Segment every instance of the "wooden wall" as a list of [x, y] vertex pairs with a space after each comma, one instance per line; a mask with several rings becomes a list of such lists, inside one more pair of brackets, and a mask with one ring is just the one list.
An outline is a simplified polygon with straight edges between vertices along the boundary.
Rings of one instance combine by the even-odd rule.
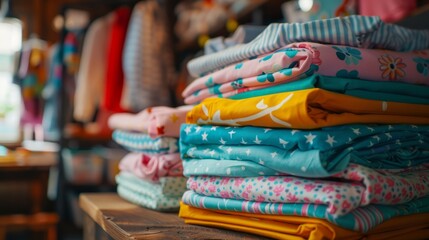
[[13, 15], [18, 18], [23, 22], [23, 38], [26, 39], [30, 36], [31, 33], [35, 33], [41, 38], [51, 43], [56, 42], [59, 38], [59, 34], [54, 28], [53, 21], [56, 15], [60, 13], [61, 6], [65, 3], [81, 2], [84, 0], [11, 0], [12, 10]]

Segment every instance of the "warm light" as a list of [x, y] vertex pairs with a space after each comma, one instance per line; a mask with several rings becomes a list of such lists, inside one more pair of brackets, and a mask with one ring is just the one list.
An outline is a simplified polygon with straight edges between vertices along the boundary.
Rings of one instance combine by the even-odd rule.
[[20, 137], [20, 130], [19, 130], [21, 106], [21, 94], [19, 86], [12, 83], [13, 77], [13, 72], [15, 68], [16, 61], [16, 53], [22, 48], [22, 28], [21, 23], [18, 19], [10, 18], [0, 18], [0, 143], [13, 143], [18, 141]]
[[311, 10], [313, 6], [313, 0], [299, 0], [298, 3], [298, 4], [302, 11], [307, 12]]
[[22, 41], [22, 28], [21, 23], [18, 19], [8, 18], [3, 18], [5, 19], [0, 20], [0, 54], [12, 54], [21, 49]]

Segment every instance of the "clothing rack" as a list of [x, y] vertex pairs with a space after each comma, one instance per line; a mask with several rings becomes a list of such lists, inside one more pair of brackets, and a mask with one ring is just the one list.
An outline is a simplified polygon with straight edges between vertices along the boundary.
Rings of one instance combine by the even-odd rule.
[[[105, 140], [95, 139], [72, 139], [65, 135], [65, 129], [67, 122], [66, 112], [69, 105], [68, 99], [66, 98], [67, 94], [64, 84], [67, 68], [64, 62], [64, 45], [66, 36], [69, 30], [65, 26], [67, 11], [71, 9], [87, 10], [90, 14], [90, 23], [99, 17], [103, 16], [117, 8], [122, 6], [133, 7], [142, 0], [92, 0], [80, 2], [68, 3], [62, 5], [60, 11], [60, 16], [65, 20], [60, 33], [59, 56], [61, 60], [61, 85], [59, 95], [58, 124], [60, 131], [58, 159], [58, 176], [57, 191], [56, 208], [60, 218], [60, 222], [58, 231], [59, 239], [62, 239], [63, 232], [64, 232], [61, 226], [68, 222], [71, 218], [71, 216], [67, 216], [67, 194], [69, 191], [76, 190], [79, 192], [84, 192], [98, 190], [96, 189], [101, 187], [96, 185], [92, 186], [87, 185], [81, 186], [77, 186], [67, 183], [67, 180], [65, 176], [65, 160], [62, 155], [63, 150], [69, 145], [71, 140], [77, 140], [77, 142], [85, 142], [87, 145], [92, 146], [97, 143], [105, 143]], [[168, 13], [172, 13], [175, 5], [175, 1], [159, 0], [158, 2], [164, 6], [165, 6]], [[108, 186], [105, 183], [102, 190], [115, 191], [114, 186]], [[173, 14], [168, 14], [168, 16], [173, 16]], [[169, 29], [173, 29], [171, 25]], [[171, 23], [170, 19], [167, 20]]]

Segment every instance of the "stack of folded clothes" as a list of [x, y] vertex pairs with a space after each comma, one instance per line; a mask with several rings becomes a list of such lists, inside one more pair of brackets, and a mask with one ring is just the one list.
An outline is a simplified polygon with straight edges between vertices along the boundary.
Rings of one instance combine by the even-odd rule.
[[180, 126], [185, 120], [186, 114], [192, 107], [185, 106], [174, 108], [160, 106], [146, 109], [137, 114], [120, 113], [112, 115], [109, 120], [109, 126], [114, 129], [113, 138], [118, 144], [131, 151], [121, 161], [119, 165], [120, 173], [116, 176], [117, 188], [118, 194], [123, 198], [144, 207], [161, 211], [173, 211], [179, 209], [179, 202], [186, 188], [186, 178], [183, 177], [183, 169], [178, 146], [178, 141]]
[[366, 237], [384, 239], [420, 238], [429, 234], [429, 222], [425, 219], [429, 215], [429, 90], [429, 31], [411, 30], [382, 22], [376, 17], [351, 16], [296, 24], [272, 24], [252, 42], [192, 60], [188, 66], [191, 73], [200, 76], [182, 92], [188, 104], [199, 103], [188, 114], [180, 134], [180, 148], [188, 190], [183, 197], [179, 215], [188, 223], [231, 229], [282, 239], [356, 239]]

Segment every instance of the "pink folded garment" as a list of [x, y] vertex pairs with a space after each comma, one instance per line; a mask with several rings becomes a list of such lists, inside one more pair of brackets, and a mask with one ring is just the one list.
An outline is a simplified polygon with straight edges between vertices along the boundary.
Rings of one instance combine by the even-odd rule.
[[401, 172], [397, 171], [371, 169], [357, 164], [350, 164], [347, 169], [329, 178], [318, 179], [289, 176], [264, 176], [243, 178], [239, 177], [191, 176], [187, 182], [188, 188], [198, 194], [213, 197], [261, 202], [290, 203], [303, 203], [324, 204], [328, 205], [327, 212], [336, 217], [344, 215], [358, 208], [372, 204], [394, 205], [408, 202], [429, 195], [429, 173], [427, 166], [405, 169]]
[[221, 97], [226, 98], [244, 92], [268, 87], [298, 80], [316, 74], [327, 76], [378, 81], [393, 81], [429, 85], [429, 50], [406, 52], [399, 52], [377, 49], [368, 49], [304, 42], [290, 44], [273, 52], [229, 66], [197, 79], [187, 86], [182, 94], [187, 104], [193, 104], [199, 102], [208, 97]]
[[142, 153], [133, 153], [135, 152], [127, 154], [120, 162], [119, 165], [119, 170], [131, 173], [137, 177], [146, 180], [154, 181], [158, 181], [160, 177], [171, 176], [183, 176], [183, 171], [182, 162], [180, 157], [180, 153], [150, 156]]
[[129, 131], [135, 131], [149, 134], [153, 138], [164, 136], [173, 137], [179, 137], [180, 129], [180, 124], [185, 123], [186, 115], [194, 106], [183, 106], [174, 108], [163, 106], [158, 106], [156, 107], [148, 108], [137, 114], [121, 113], [115, 114], [110, 117], [108, 123], [110, 128]]

